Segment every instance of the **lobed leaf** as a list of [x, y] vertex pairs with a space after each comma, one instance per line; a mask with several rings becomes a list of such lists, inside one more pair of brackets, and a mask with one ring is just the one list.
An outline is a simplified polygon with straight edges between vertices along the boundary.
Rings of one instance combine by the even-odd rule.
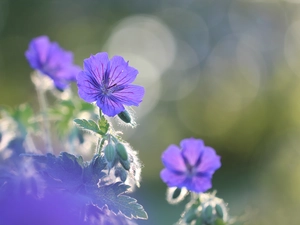
[[73, 155], [66, 152], [63, 152], [57, 157], [49, 153], [45, 155], [24, 154], [23, 156], [31, 157], [33, 160], [38, 171], [42, 174], [48, 185], [48, 187], [71, 191], [72, 192], [76, 192], [81, 186], [83, 182], [83, 161], [82, 157], [77, 157]]
[[86, 191], [95, 204], [99, 207], [103, 207], [107, 206], [110, 210], [116, 214], [122, 214], [126, 217], [130, 219], [134, 218], [137, 219], [147, 219], [148, 216], [143, 207], [143, 206], [137, 203], [137, 200], [131, 197], [122, 194], [130, 187], [120, 182], [116, 183], [99, 187], [91, 186], [86, 186]]
[[91, 120], [79, 119], [75, 119], [74, 121], [76, 124], [77, 125], [85, 130], [88, 130], [101, 135], [105, 135], [106, 133], [107, 132], [103, 132], [96, 123], [95, 121]]

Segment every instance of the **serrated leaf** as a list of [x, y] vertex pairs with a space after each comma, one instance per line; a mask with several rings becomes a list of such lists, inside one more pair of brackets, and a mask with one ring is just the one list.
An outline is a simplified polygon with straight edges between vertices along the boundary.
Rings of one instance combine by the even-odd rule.
[[109, 128], [109, 124], [105, 117], [103, 116], [101, 116], [99, 122], [99, 127], [101, 131], [105, 134], [106, 134]]
[[88, 130], [101, 135], [105, 135], [106, 133], [107, 132], [103, 132], [96, 123], [96, 122], [92, 120], [80, 119], [75, 119], [74, 122], [80, 127], [86, 130]]
[[22, 156], [31, 157], [36, 165], [38, 171], [42, 174], [46, 181], [48, 185], [48, 187], [66, 190], [73, 192], [77, 191], [79, 187], [83, 184], [83, 161], [82, 157], [77, 157], [71, 154], [63, 152], [57, 157], [49, 153], [45, 155], [25, 154]]
[[94, 105], [86, 102], [84, 101], [79, 101], [80, 103], [80, 111], [93, 111], [94, 109]]
[[84, 173], [83, 182], [88, 185], [97, 185], [98, 181], [104, 176], [106, 175], [102, 170], [106, 168], [106, 162], [105, 158], [97, 154], [93, 158], [84, 168]]
[[143, 207], [143, 206], [137, 203], [137, 200], [131, 197], [122, 194], [130, 187], [119, 182], [112, 184], [98, 187], [96, 186], [92, 186], [86, 185], [86, 192], [88, 193], [94, 204], [101, 208], [107, 206], [110, 210], [116, 214], [121, 213], [126, 217], [130, 219], [134, 218], [137, 219], [147, 219], [148, 216]]

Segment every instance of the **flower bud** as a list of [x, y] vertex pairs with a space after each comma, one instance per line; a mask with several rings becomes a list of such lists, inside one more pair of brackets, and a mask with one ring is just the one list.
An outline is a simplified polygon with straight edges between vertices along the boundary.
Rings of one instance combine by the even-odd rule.
[[184, 218], [186, 223], [190, 223], [197, 218], [197, 216], [194, 211], [189, 211], [185, 214], [185, 218]]
[[126, 123], [131, 123], [131, 117], [128, 111], [126, 110], [125, 110], [120, 113], [118, 115], [119, 118]]
[[128, 159], [128, 155], [127, 151], [125, 147], [122, 143], [118, 142], [115, 147], [116, 147], [117, 154], [119, 155], [122, 160], [127, 161]]
[[212, 216], [212, 207], [213, 206], [209, 205], [204, 209], [204, 214], [206, 221], [207, 221], [211, 220]]
[[173, 191], [172, 199], [175, 199], [180, 196], [181, 192], [181, 188], [176, 188], [174, 192]]
[[122, 182], [125, 182], [127, 178], [127, 172], [121, 167], [117, 167], [115, 171], [115, 176], [120, 178]]
[[115, 147], [113, 146], [114, 145], [109, 143], [104, 149], [104, 151], [105, 157], [108, 163], [112, 163], [115, 159], [115, 155], [116, 155], [115, 151]]
[[195, 225], [202, 225], [203, 224], [203, 220], [202, 217], [198, 217], [195, 223]]
[[128, 171], [130, 168], [130, 162], [127, 160], [125, 161], [121, 159], [120, 158], [120, 162], [124, 169]]
[[222, 207], [218, 204], [216, 204], [215, 209], [218, 217], [223, 218], [223, 211]]
[[125, 170], [121, 170], [120, 174], [120, 178], [122, 182], [125, 182], [127, 178], [127, 172]]
[[194, 220], [197, 219], [196, 209], [197, 209], [199, 205], [198, 204], [194, 204], [185, 212], [187, 213], [185, 213], [183, 218], [186, 223], [190, 223]]

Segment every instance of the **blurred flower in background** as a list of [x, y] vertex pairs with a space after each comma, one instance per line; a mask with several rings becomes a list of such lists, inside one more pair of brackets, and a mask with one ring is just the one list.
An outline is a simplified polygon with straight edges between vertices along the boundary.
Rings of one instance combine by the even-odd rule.
[[73, 65], [73, 54], [64, 50], [56, 43], [50, 43], [48, 36], [41, 36], [32, 40], [29, 45], [29, 49], [24, 53], [29, 63], [32, 68], [37, 70], [41, 73], [50, 77], [53, 81], [56, 88], [60, 90], [64, 90], [68, 85], [72, 81], [76, 81], [76, 75], [80, 72], [80, 67]]
[[108, 1], [71, 1], [31, 1], [24, 3], [20, 1], [4, 0], [0, 2], [0, 104], [14, 106], [28, 100], [35, 105], [34, 90], [28, 78], [30, 71], [23, 53], [27, 48], [28, 42], [34, 37], [44, 34], [57, 41], [64, 47], [73, 51], [75, 63], [79, 63], [91, 55], [104, 50], [110, 55], [122, 55], [140, 73], [135, 82], [145, 87], [146, 94], [140, 106], [135, 110], [138, 126], [135, 130], [127, 129], [124, 136], [139, 152], [140, 158], [144, 164], [141, 186], [136, 193], [149, 214], [149, 220], [139, 224], [170, 224], [175, 223], [184, 206], [170, 207], [165, 200], [165, 184], [159, 179], [159, 173], [162, 168], [160, 155], [169, 144], [191, 136], [205, 140], [206, 144], [213, 147], [222, 157], [222, 168], [214, 177], [214, 187], [220, 196], [228, 202], [231, 215], [236, 215], [251, 225], [297, 224], [299, 220], [300, 199], [298, 192], [300, 188], [300, 102], [300, 45], [298, 27], [300, 27], [300, 0], [206, 0]]

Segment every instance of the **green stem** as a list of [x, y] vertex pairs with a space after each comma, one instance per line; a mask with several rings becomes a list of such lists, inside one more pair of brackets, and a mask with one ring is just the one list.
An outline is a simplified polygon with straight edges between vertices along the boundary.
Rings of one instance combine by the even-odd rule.
[[96, 153], [100, 155], [101, 153], [102, 147], [103, 149], [104, 141], [107, 139], [103, 138], [99, 138], [98, 141], [96, 151]]
[[101, 119], [103, 116], [102, 111], [99, 107], [99, 118]]
[[[40, 108], [42, 115], [42, 121], [44, 130], [43, 135], [43, 137], [46, 147], [48, 153], [53, 153], [51, 137], [50, 132], [50, 125], [48, 120], [47, 109], [47, 101], [44, 89], [38, 85], [35, 84], [36, 89], [38, 97], [38, 103], [39, 101]], [[38, 74], [38, 75], [41, 80], [42, 76], [41, 78], [42, 75]]]

